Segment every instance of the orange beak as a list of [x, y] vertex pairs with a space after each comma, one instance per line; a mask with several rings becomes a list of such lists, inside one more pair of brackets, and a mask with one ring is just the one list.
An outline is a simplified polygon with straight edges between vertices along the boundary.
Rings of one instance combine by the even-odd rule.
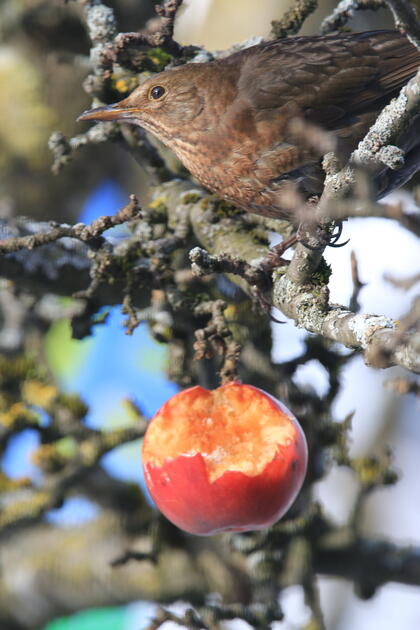
[[122, 101], [119, 103], [111, 104], [84, 111], [77, 119], [77, 121], [111, 121], [123, 119], [132, 119], [134, 111], [137, 111], [135, 107], [131, 106], [124, 106]]

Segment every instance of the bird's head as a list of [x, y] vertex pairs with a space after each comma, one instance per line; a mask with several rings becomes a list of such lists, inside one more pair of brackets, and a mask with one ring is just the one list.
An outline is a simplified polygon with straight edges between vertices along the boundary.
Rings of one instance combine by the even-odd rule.
[[77, 120], [114, 121], [122, 121], [140, 125], [154, 134], [169, 146], [174, 136], [182, 136], [184, 131], [192, 124], [200, 127], [201, 123], [195, 122], [203, 111], [205, 105], [207, 77], [210, 64], [189, 64], [156, 74], [149, 78], [138, 87], [126, 98], [117, 103], [85, 111]]

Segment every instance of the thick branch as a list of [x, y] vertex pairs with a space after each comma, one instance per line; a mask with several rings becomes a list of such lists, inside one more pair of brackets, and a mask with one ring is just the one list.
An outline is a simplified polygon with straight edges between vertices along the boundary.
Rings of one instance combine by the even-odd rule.
[[388, 317], [366, 314], [356, 314], [343, 306], [329, 305], [327, 286], [301, 285], [290, 280], [287, 274], [278, 275], [274, 284], [273, 297], [273, 304], [287, 316], [293, 319], [297, 326], [321, 335], [328, 339], [339, 342], [348, 347], [364, 351], [366, 359], [369, 363], [369, 357], [375, 356], [375, 348], [381, 347], [388, 348], [388, 357], [379, 367], [389, 367], [393, 365], [400, 365], [415, 372], [420, 372], [420, 334], [413, 332], [400, 339], [397, 322]]
[[[121, 527], [121, 521], [106, 512], [100, 519], [76, 528], [51, 527], [42, 526], [31, 531], [15, 534], [1, 548], [3, 575], [0, 591], [0, 623], [5, 630], [36, 630], [53, 618], [86, 608], [124, 603], [139, 599], [158, 601], [188, 600], [193, 604], [203, 603], [203, 595], [209, 592], [220, 592], [225, 602], [247, 602], [249, 583], [245, 572], [222, 554], [216, 540], [200, 541], [200, 550], [193, 546], [190, 552], [182, 546], [166, 548], [159, 556], [158, 565], [146, 560], [139, 562], [128, 562], [118, 567], [112, 567], [112, 561], [134, 547], [146, 555], [150, 548], [150, 538], [143, 536], [133, 541]], [[341, 540], [338, 529], [323, 540], [313, 554], [314, 569], [318, 573], [345, 578], [353, 581], [363, 596], [372, 595], [376, 588], [389, 581], [418, 586], [420, 582], [420, 550], [414, 547], [402, 547], [383, 541], [367, 538], [349, 542]], [[19, 588], [24, 573], [26, 589]], [[71, 599], [62, 595], [70, 590], [72, 595]]]
[[355, 582], [359, 593], [365, 597], [371, 596], [378, 587], [389, 582], [396, 582], [416, 586], [420, 586], [420, 549], [413, 546], [401, 547], [386, 541], [364, 539], [360, 539], [345, 545], [323, 545], [317, 554], [315, 560], [316, 571], [320, 573], [333, 576], [338, 574]]
[[[239, 566], [218, 551], [217, 543], [201, 541], [200, 549], [189, 550], [180, 546], [167, 548], [160, 553], [157, 565], [149, 561], [127, 563], [119, 567], [112, 567], [112, 561], [134, 545], [140, 551], [150, 550], [150, 537], [142, 536], [133, 540], [123, 529], [121, 520], [113, 514], [106, 513], [98, 519], [81, 526], [68, 528], [43, 525], [24, 532], [12, 535], [0, 550], [3, 573], [0, 588], [0, 625], [3, 630], [38, 630], [52, 619], [88, 608], [123, 604], [141, 599], [162, 602], [183, 599], [195, 604], [203, 602], [205, 593], [220, 592], [227, 601], [243, 601], [249, 588], [247, 576]], [[25, 585], [22, 589], [22, 575], [25, 575]]]
[[[319, 262], [319, 252], [315, 249], [308, 249], [299, 242], [295, 256], [286, 275], [281, 270], [275, 273], [271, 303], [295, 321], [296, 325], [352, 348], [364, 351], [366, 357], [375, 356], [369, 353], [381, 343], [388, 349], [386, 359], [382, 357], [380, 367], [400, 365], [414, 371], [420, 371], [419, 358], [419, 340], [417, 335], [409, 330], [401, 337], [397, 323], [390, 318], [368, 314], [355, 314], [342, 305], [330, 305], [326, 278], [319, 272], [314, 284], [312, 275]], [[227, 254], [233, 258], [245, 261], [248, 266], [237, 266], [246, 270], [246, 279], [240, 276], [231, 276], [246, 292], [253, 294], [248, 282], [251, 278], [249, 265], [257, 269], [259, 263], [268, 253], [268, 234], [258, 223], [252, 224], [252, 217], [228, 208], [221, 212], [224, 204], [185, 181], [172, 181], [156, 189], [155, 202], [159, 200], [166, 205], [168, 216], [177, 221], [177, 210], [188, 205], [191, 224], [197, 241], [211, 253], [217, 256]], [[17, 256], [13, 254], [6, 257], [2, 272], [3, 276], [18, 280], [26, 286], [32, 275], [28, 273], [30, 259], [36, 252], [25, 251], [27, 266], [16, 268], [16, 261], [11, 268], [7, 258]], [[94, 297], [100, 303], [117, 303], [123, 300], [122, 286], [117, 282], [111, 285], [105, 285]], [[38, 278], [37, 290], [51, 290], [51, 281], [45, 274]], [[78, 279], [74, 273], [67, 277], [68, 287]], [[226, 269], [227, 273], [236, 272], [230, 264]], [[60, 277], [57, 277], [54, 286], [60, 286]], [[61, 285], [60, 294], [66, 294]], [[140, 303], [142, 299], [140, 290], [138, 297]], [[46, 262], [48, 255], [45, 251], [44, 256]]]
[[411, 42], [420, 50], [420, 26], [415, 8], [409, 0], [385, 0], [387, 4], [392, 12], [395, 22], [396, 28], [407, 35]]

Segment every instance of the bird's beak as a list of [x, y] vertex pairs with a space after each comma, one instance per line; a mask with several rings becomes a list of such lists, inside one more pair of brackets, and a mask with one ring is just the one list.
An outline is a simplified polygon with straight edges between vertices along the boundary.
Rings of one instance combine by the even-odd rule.
[[131, 106], [124, 106], [122, 101], [119, 103], [111, 104], [84, 111], [77, 119], [77, 121], [88, 121], [92, 120], [99, 121], [109, 121], [132, 118], [135, 111], [137, 111], [135, 107]]

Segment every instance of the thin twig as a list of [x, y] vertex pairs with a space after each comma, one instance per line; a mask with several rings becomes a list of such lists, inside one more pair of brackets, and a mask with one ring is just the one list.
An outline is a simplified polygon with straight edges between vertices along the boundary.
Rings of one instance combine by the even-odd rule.
[[420, 271], [408, 277], [399, 278], [389, 273], [385, 273], [383, 277], [387, 282], [391, 284], [395, 287], [399, 289], [405, 290], [409, 290], [415, 286], [420, 280]]
[[285, 12], [284, 16], [279, 20], [275, 20], [271, 22], [271, 34], [273, 38], [283, 38], [289, 36], [296, 35], [299, 31], [305, 19], [316, 10], [318, 5], [318, 0], [296, 0], [293, 6]]
[[319, 31], [321, 35], [326, 35], [343, 27], [354, 15], [357, 10], [377, 10], [386, 7], [386, 0], [341, 0], [330, 15], [327, 16], [322, 22]]
[[360, 310], [359, 295], [361, 290], [365, 285], [365, 283], [361, 282], [359, 275], [358, 263], [355, 251], [353, 249], [351, 252], [351, 271], [352, 283], [353, 289], [349, 305], [350, 310], [356, 313]]
[[412, 394], [420, 398], [420, 379], [415, 380], [400, 378], [386, 381], [384, 385], [386, 389], [392, 391], [401, 395]]
[[135, 195], [130, 195], [130, 202], [114, 215], [108, 216], [102, 216], [95, 220], [89, 225], [79, 223], [72, 226], [60, 224], [56, 225], [51, 221], [51, 225], [55, 226], [49, 231], [41, 232], [31, 235], [0, 240], [0, 253], [5, 254], [15, 252], [24, 249], [30, 250], [55, 241], [61, 238], [66, 237], [74, 238], [86, 243], [90, 247], [95, 250], [101, 247], [105, 243], [105, 239], [101, 236], [103, 232], [111, 228], [131, 220], [139, 219], [141, 211]]
[[113, 567], [118, 567], [126, 564], [130, 561], [134, 560], [138, 562], [148, 561], [149, 562], [156, 563], [156, 557], [154, 554], [150, 553], [141, 552], [133, 550], [127, 550], [122, 554], [118, 556], [118, 557], [111, 561], [110, 565]]

